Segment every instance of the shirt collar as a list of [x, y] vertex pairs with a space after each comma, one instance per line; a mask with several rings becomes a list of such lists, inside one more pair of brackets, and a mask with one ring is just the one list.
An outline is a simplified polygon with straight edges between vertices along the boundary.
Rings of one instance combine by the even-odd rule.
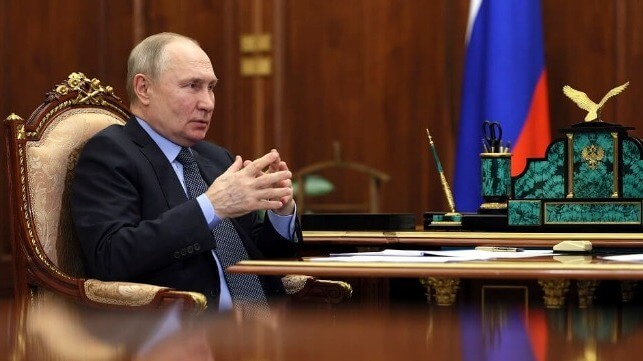
[[159, 147], [170, 163], [174, 162], [176, 158], [182, 147], [179, 145], [172, 142], [158, 133], [146, 122], [142, 119], [138, 117], [135, 118], [141, 126], [150, 136], [157, 145]]

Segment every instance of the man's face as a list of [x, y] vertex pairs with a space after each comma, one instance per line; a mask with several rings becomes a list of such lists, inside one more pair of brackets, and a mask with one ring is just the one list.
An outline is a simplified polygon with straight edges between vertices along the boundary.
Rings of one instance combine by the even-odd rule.
[[176, 41], [166, 45], [164, 57], [159, 75], [154, 79], [150, 79], [149, 94], [149, 103], [145, 120], [158, 132], [173, 142], [183, 146], [191, 146], [197, 142], [204, 139], [208, 130], [215, 105], [213, 89], [217, 81], [210, 60], [203, 50], [193, 43], [186, 41]]

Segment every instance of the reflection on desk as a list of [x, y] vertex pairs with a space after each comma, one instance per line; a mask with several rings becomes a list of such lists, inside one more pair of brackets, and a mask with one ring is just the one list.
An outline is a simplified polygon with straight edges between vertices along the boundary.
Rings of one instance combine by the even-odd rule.
[[[2, 328], [3, 344], [10, 344], [7, 355], [16, 360], [264, 360], [418, 360], [422, 359], [455, 360], [626, 360], [639, 358], [640, 346], [643, 341], [643, 314], [640, 307], [633, 307], [549, 310], [520, 308], [494, 303], [482, 308], [393, 308], [386, 311], [363, 308], [339, 308], [333, 316], [301, 308], [275, 313], [270, 322], [233, 314], [205, 314], [173, 326], [142, 353], [140, 347], [156, 336], [172, 313], [112, 314], [107, 311], [85, 313], [68, 304], [41, 305], [39, 311], [21, 318], [29, 322]], [[6, 301], [0, 307], [3, 319], [13, 308]]]

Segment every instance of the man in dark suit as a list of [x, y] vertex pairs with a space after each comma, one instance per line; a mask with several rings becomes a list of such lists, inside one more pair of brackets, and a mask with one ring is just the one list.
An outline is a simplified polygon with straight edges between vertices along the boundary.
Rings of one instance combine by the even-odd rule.
[[[100, 132], [87, 143], [79, 158], [72, 186], [72, 217], [84, 252], [86, 269], [90, 276], [98, 279], [142, 282], [202, 293], [209, 297], [209, 308], [230, 309], [238, 297], [234, 278], [239, 276], [224, 274], [229, 257], [218, 252], [233, 243], [232, 239], [240, 240], [242, 247], [242, 258], [285, 257], [292, 256], [301, 237], [296, 218], [290, 171], [275, 149], [253, 161], [243, 161], [240, 156], [233, 157], [226, 149], [204, 141], [215, 106], [213, 89], [217, 82], [210, 59], [194, 40], [177, 34], [161, 33], [146, 38], [132, 50], [128, 62], [128, 94], [133, 117], [123, 126], [113, 125]], [[253, 284], [249, 275], [242, 279], [245, 300], [283, 293], [283, 286], [278, 277], [261, 277]], [[190, 173], [191, 163], [183, 160], [182, 155], [197, 163], [198, 171]], [[262, 222], [257, 215], [258, 210], [268, 210]], [[231, 225], [223, 236], [217, 235], [226, 224]]]

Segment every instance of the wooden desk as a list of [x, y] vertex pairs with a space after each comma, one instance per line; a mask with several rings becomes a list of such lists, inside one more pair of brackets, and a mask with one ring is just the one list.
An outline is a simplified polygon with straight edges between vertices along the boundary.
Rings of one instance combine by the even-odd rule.
[[[643, 248], [643, 233], [577, 233], [505, 232], [421, 231], [380, 232], [370, 231], [304, 231], [304, 250], [302, 254], [306, 256], [317, 255], [326, 255], [331, 251], [338, 252], [360, 250], [375, 250], [387, 248], [400, 248], [415, 249], [449, 247], [470, 247], [481, 245], [529, 247], [551, 247], [564, 240], [590, 240], [595, 248]], [[421, 280], [426, 288], [426, 292], [430, 292], [428, 281], [435, 282], [438, 277], [485, 277], [501, 274], [507, 278], [507, 269], [482, 269], [447, 266], [433, 268]], [[549, 281], [554, 277], [587, 280], [581, 283], [581, 292], [591, 292], [595, 273], [590, 275], [582, 269], [550, 269], [546, 267], [542, 271]], [[388, 279], [380, 278], [376, 281], [363, 278], [361, 284], [365, 290], [366, 298], [372, 302], [388, 292]], [[620, 271], [620, 266], [615, 266], [616, 270], [604, 270], [601, 280], [613, 276], [617, 279], [626, 273], [624, 280], [629, 280], [634, 277], [630, 271]], [[518, 278], [520, 274], [527, 274], [526, 279], [534, 277], [531, 272], [523, 269], [511, 270], [512, 264], [504, 265], [510, 268], [509, 277]], [[624, 301], [632, 296], [632, 288], [635, 283], [628, 281], [621, 284]], [[403, 277], [399, 274], [414, 274], [415, 271], [398, 269], [396, 277]], [[580, 306], [592, 301], [588, 295], [579, 299]], [[562, 299], [557, 297], [546, 301], [553, 306]], [[392, 270], [388, 266], [378, 277], [385, 277]], [[354, 274], [355, 268], [347, 270]], [[448, 298], [439, 302], [448, 303]], [[320, 269], [316, 272], [329, 272]], [[595, 269], [591, 272], [601, 272]], [[559, 293], [563, 291], [551, 291]]]
[[228, 268], [229, 272], [266, 275], [301, 274], [322, 277], [348, 277], [387, 278], [404, 277], [419, 278], [427, 288], [428, 293], [433, 292], [437, 303], [443, 305], [451, 305], [455, 300], [455, 296], [461, 279], [521, 279], [538, 280], [545, 295], [544, 302], [547, 307], [558, 308], [564, 304], [570, 281], [575, 281], [578, 292], [580, 307], [586, 307], [591, 304], [594, 297], [594, 290], [600, 280], [617, 280], [622, 281], [624, 300], [630, 299], [634, 282], [643, 279], [643, 264], [606, 261], [593, 256], [553, 256], [523, 259], [476, 261], [444, 263], [332, 262], [315, 262], [307, 260], [261, 261], [243, 261]]
[[550, 247], [564, 240], [590, 240], [595, 247], [643, 248], [643, 233], [536, 233], [500, 232], [478, 232], [412, 231], [390, 232], [344, 231], [304, 231], [304, 242], [311, 245], [341, 245], [389, 247], [398, 246], [422, 246], [426, 247], [449, 246], [473, 246], [481, 244], [490, 245], [513, 245], [523, 247]]

